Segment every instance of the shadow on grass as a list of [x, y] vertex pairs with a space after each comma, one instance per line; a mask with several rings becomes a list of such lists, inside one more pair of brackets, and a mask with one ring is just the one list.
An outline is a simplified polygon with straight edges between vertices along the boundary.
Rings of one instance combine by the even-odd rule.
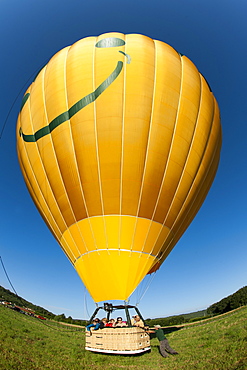
[[[162, 327], [162, 329], [165, 335], [166, 335], [179, 330], [183, 328], [183, 326], [179, 327], [174, 326], [171, 326], [167, 327]], [[156, 334], [154, 333], [150, 333], [150, 339], [156, 338]], [[155, 330], [151, 328], [150, 328], [150, 330]]]
[[174, 326], [172, 327], [168, 327], [162, 328], [162, 329], [164, 333], [164, 334], [168, 334], [179, 330], [183, 328], [183, 326], [179, 327]]

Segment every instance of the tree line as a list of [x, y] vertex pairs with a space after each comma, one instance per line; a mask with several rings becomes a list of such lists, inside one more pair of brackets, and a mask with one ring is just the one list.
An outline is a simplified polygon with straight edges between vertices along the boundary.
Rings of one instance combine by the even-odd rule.
[[150, 319], [145, 320], [146, 325], [150, 326], [154, 326], [155, 324], [159, 324], [162, 326], [174, 326], [179, 325], [190, 322], [202, 320], [210, 317], [228, 312], [245, 305], [247, 305], [247, 285], [233, 294], [213, 304], [203, 311], [199, 311], [194, 313], [188, 314], [178, 315], [164, 318], [160, 318]]
[[[191, 322], [201, 320], [216, 315], [222, 314], [247, 304], [247, 285], [233, 294], [208, 307], [207, 310], [204, 310], [188, 314], [178, 315], [168, 317], [164, 318], [146, 319], [145, 324], [149, 326], [153, 326], [156, 324], [163, 326], [174, 326], [183, 324], [187, 322]], [[72, 324], [85, 326], [87, 324], [87, 320], [73, 319], [71, 316], [67, 317], [64, 314], [56, 315], [40, 306], [35, 305], [18, 296], [10, 291], [0, 286], [0, 300], [10, 302], [15, 305], [32, 309], [37, 315], [45, 316], [45, 318], [54, 320], [60, 322], [64, 322]]]
[[208, 306], [207, 313], [209, 315], [216, 315], [225, 313], [242, 306], [247, 305], [247, 286], [245, 286], [233, 294], [213, 304], [209, 307]]

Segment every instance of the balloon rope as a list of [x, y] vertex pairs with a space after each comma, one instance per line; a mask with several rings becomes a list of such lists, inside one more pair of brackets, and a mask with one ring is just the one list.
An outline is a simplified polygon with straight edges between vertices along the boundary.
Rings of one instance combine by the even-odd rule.
[[7, 278], [13, 290], [18, 297], [19, 297], [17, 293], [10, 280], [4, 265], [2, 259], [0, 255], [0, 260], [4, 271]]
[[35, 72], [28, 78], [19, 91], [10, 108], [3, 124], [3, 126], [0, 133], [0, 139], [1, 139], [7, 123], [10, 115], [20, 95], [31, 78], [35, 75], [35, 77], [36, 77], [38, 70], [39, 72], [44, 65], [43, 63], [41, 68], [41, 66], [35, 70]]
[[139, 301], [136, 302], [136, 306], [138, 305], [143, 298], [150, 286], [155, 276], [156, 270], [154, 273], [150, 274], [149, 282], [147, 284], [146, 288], [143, 293], [140, 297]]
[[87, 291], [85, 285], [84, 288], [84, 307], [87, 314], [88, 318], [90, 318], [90, 316], [87, 305], [87, 299], [86, 295]]

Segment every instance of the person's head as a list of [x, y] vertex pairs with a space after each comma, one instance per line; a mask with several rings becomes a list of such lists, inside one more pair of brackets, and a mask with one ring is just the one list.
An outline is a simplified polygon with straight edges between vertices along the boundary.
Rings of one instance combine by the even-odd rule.
[[114, 320], [113, 318], [109, 320], [110, 323], [114, 323], [115, 322], [115, 318]]
[[117, 323], [122, 322], [122, 317], [117, 317], [117, 322], [119, 322]]
[[100, 319], [99, 318], [95, 318], [93, 321], [93, 322], [98, 323], [100, 322]]
[[107, 318], [103, 318], [101, 321], [104, 323], [107, 323], [108, 321], [108, 319]]
[[135, 321], [140, 321], [140, 316], [139, 315], [135, 315], [134, 317]]
[[161, 326], [157, 324], [158, 325], [154, 325], [154, 329], [157, 330], [161, 328]]

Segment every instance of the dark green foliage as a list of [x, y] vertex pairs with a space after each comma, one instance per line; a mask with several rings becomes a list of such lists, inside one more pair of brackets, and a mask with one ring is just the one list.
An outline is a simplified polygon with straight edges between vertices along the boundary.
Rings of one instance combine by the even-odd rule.
[[78, 325], [85, 326], [89, 323], [88, 322], [87, 320], [75, 319], [73, 319], [73, 322], [71, 322], [75, 325]]
[[165, 318], [160, 318], [145, 320], [145, 323], [149, 326], [153, 326], [156, 324], [158, 324], [162, 326], [166, 326], [179, 325], [185, 322], [186, 322], [184, 315], [176, 315], [178, 316], [173, 316]]
[[191, 322], [207, 318], [205, 309], [201, 311], [199, 311], [192, 313], [180, 315], [172, 316], [164, 318], [147, 319], [145, 320], [145, 324], [151, 327], [155, 325], [156, 324], [158, 324], [165, 327], [165, 326], [169, 326], [180, 325], [189, 322]]
[[67, 319], [66, 318], [64, 314], [59, 314], [61, 315], [56, 315], [56, 317], [54, 318], [56, 321], [60, 321], [65, 322], [63, 321]]
[[247, 305], [247, 286], [245, 286], [233, 294], [210, 306], [207, 310], [207, 314], [212, 315], [222, 314], [242, 306]]
[[34, 311], [36, 315], [39, 315], [46, 318], [64, 322], [77, 325], [85, 326], [88, 322], [86, 320], [82, 320], [74, 319], [73, 318], [69, 316], [67, 319], [64, 314], [58, 315], [56, 315], [40, 306], [37, 306], [27, 301], [21, 297], [20, 297], [8, 290], [0, 286], [0, 301], [4, 301], [9, 302], [13, 305], [20, 306], [20, 307], [29, 308]]
[[14, 305], [15, 305], [32, 309], [35, 313], [39, 315], [44, 316], [47, 318], [51, 318], [51, 319], [55, 317], [55, 315], [42, 307], [38, 306], [35, 305], [18, 296], [10, 291], [0, 286], [0, 300], [10, 302]]

